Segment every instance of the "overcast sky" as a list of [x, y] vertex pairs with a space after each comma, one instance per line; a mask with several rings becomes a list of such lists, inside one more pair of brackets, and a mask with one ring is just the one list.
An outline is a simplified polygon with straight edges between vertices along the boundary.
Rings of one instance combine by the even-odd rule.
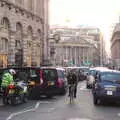
[[[100, 28], [104, 36], [104, 38], [107, 42], [107, 44], [109, 44], [110, 35], [112, 28], [117, 21], [118, 23], [120, 12], [120, 0], [50, 0], [50, 25], [56, 25], [54, 24], [64, 25], [75, 26], [82, 25], [95, 26]], [[66, 19], [68, 19], [70, 20], [69, 25], [67, 22], [66, 24]], [[109, 45], [107, 45], [107, 49], [109, 46]]]

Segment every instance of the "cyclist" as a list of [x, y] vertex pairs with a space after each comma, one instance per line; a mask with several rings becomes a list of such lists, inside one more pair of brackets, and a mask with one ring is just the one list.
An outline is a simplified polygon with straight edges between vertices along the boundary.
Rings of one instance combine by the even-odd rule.
[[75, 85], [74, 92], [74, 98], [76, 98], [77, 89], [77, 85], [78, 81], [77, 80], [77, 76], [74, 70], [73, 72], [72, 69], [68, 74], [67, 78], [68, 82], [68, 84], [69, 86], [70, 84], [69, 91], [69, 95], [68, 95], [69, 97], [71, 88], [70, 87], [72, 87], [72, 85]]

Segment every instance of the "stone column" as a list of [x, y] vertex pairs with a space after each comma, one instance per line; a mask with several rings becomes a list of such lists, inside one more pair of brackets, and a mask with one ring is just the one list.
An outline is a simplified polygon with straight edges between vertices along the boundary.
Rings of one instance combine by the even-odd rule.
[[37, 14], [37, 8], [40, 8], [36, 5], [38, 5], [37, 0], [33, 0], [33, 6], [34, 4], [33, 9], [34, 13]]
[[37, 48], [36, 44], [37, 38], [35, 35], [33, 35], [32, 46], [33, 47], [32, 52], [32, 65], [35, 66], [36, 66], [37, 62], [36, 64], [36, 54], [37, 56], [36, 51], [36, 46]]
[[23, 36], [23, 62], [24, 66], [27, 66], [28, 58], [28, 45], [27, 41], [28, 43], [28, 38], [27, 34], [24, 33]]
[[66, 45], [66, 58], [68, 61], [68, 47]]
[[39, 67], [41, 63], [41, 45], [38, 37], [37, 40], [35, 43], [36, 45], [35, 44], [36, 48], [35, 46], [36, 59], [36, 65]]
[[75, 46], [75, 64], [77, 64], [77, 48]]
[[72, 53], [72, 46], [70, 49], [71, 56], [70, 54], [71, 57], [70, 58], [72, 61], [72, 56], [73, 58]]
[[16, 53], [15, 48], [15, 36], [16, 32], [14, 31], [10, 31], [10, 35], [9, 46], [8, 51], [9, 49], [8, 54], [8, 64], [12, 65], [15, 64], [15, 51]]
[[83, 54], [82, 52], [83, 56], [83, 64], [84, 62], [84, 53], [85, 55], [84, 50], [84, 46], [82, 49]]

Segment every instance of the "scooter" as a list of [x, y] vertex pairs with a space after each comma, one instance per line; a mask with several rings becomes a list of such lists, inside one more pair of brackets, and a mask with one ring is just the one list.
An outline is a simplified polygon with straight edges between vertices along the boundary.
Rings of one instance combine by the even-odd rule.
[[8, 104], [15, 105], [20, 103], [24, 103], [28, 101], [28, 88], [27, 83], [26, 83], [23, 81], [17, 81], [19, 82], [14, 82], [14, 83], [9, 85], [6, 90], [6, 94], [4, 95], [3, 96], [3, 103], [4, 105]]

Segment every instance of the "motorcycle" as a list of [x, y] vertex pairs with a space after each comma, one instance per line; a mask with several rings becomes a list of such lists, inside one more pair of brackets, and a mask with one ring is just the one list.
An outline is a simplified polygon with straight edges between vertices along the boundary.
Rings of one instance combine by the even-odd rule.
[[11, 84], [6, 88], [5, 95], [3, 95], [3, 103], [4, 105], [8, 104], [15, 105], [20, 103], [24, 103], [28, 101], [28, 87], [27, 83], [26, 83], [23, 81], [19, 81], [17, 82], [13, 82], [15, 83]]

